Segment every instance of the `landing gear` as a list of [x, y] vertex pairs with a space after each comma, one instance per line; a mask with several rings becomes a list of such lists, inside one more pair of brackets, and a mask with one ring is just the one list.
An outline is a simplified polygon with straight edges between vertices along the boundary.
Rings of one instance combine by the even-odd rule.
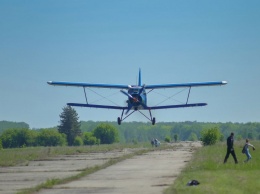
[[131, 113], [124, 117], [123, 118], [124, 108], [121, 115], [121, 117], [118, 117], [117, 120], [118, 125], [121, 125], [122, 121], [124, 120], [136, 111], [140, 112], [140, 113], [150, 121], [151, 121], [152, 125], [155, 125], [156, 121], [155, 117], [152, 117], [151, 111], [152, 110], [148, 109], [150, 114], [150, 118], [148, 117], [143, 113], [136, 108], [137, 109], [134, 109]]
[[121, 120], [119, 116], [117, 119], [118, 125], [121, 125]]
[[152, 125], [154, 125], [156, 121], [154, 116], [152, 120]]

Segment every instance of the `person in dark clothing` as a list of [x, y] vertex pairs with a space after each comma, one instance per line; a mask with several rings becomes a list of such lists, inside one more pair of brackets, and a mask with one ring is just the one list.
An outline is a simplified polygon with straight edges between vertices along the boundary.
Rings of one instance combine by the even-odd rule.
[[230, 152], [233, 157], [236, 164], [238, 163], [235, 153], [233, 146], [234, 138], [234, 134], [232, 131], [231, 135], [227, 138], [227, 151], [224, 161], [224, 163], [226, 163], [228, 158], [229, 158]]

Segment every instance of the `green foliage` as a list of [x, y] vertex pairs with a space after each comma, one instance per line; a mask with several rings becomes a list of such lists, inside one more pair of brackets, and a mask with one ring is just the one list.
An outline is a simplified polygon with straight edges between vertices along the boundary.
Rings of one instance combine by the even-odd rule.
[[242, 140], [242, 136], [241, 135], [237, 135], [236, 138], [237, 141], [241, 141]]
[[221, 133], [219, 139], [219, 141], [223, 142], [225, 139], [224, 135]]
[[3, 149], [2, 142], [0, 138], [0, 150]]
[[192, 132], [189, 137], [188, 140], [191, 141], [197, 141], [198, 139], [197, 135], [195, 134], [197, 133]]
[[73, 145], [75, 146], [79, 146], [83, 145], [83, 141], [81, 137], [80, 136], [76, 136], [78, 137], [75, 137]]
[[178, 139], [178, 135], [176, 134], [174, 134], [174, 140], [176, 143]]
[[201, 131], [201, 141], [202, 141], [204, 145], [212, 145], [214, 144], [220, 139], [221, 135], [221, 134], [218, 128], [213, 128], [209, 129], [205, 129]]
[[62, 133], [66, 134], [67, 140], [69, 146], [72, 146], [76, 137], [81, 135], [80, 124], [78, 121], [79, 118], [77, 112], [72, 107], [68, 106], [67, 106], [63, 108], [63, 112], [60, 115], [60, 125], [58, 126], [58, 130], [61, 134]]
[[59, 133], [57, 130], [53, 129], [43, 129], [38, 132], [37, 140], [37, 144], [40, 146], [62, 146], [66, 145], [66, 135], [64, 134]]
[[94, 129], [93, 134], [97, 139], [100, 139], [100, 143], [103, 144], [111, 144], [119, 141], [118, 136], [118, 131], [114, 126], [104, 123], [99, 125]]
[[85, 145], [93, 145], [101, 143], [100, 142], [100, 140], [95, 137], [94, 135], [93, 137], [93, 133], [89, 132], [85, 132], [83, 135], [84, 146]]
[[165, 142], [166, 142], [170, 143], [171, 141], [171, 137], [170, 136], [166, 136], [165, 138]]
[[5, 148], [14, 148], [18, 147], [31, 146], [32, 143], [30, 138], [33, 131], [32, 131], [28, 129], [7, 129], [9, 130], [5, 130], [1, 135], [2, 146]]

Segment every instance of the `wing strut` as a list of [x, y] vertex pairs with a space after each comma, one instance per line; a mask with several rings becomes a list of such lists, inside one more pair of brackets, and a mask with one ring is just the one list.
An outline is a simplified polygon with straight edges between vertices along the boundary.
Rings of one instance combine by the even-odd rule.
[[82, 88], [84, 88], [84, 92], [87, 105], [88, 104], [87, 95], [86, 94], [85, 87]]
[[191, 87], [189, 87], [189, 92], [187, 98], [186, 105], [188, 102], [188, 101], [190, 93]]

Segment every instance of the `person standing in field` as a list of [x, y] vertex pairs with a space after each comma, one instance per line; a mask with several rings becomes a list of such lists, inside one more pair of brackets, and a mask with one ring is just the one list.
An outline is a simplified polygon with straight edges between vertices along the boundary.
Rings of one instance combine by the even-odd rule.
[[233, 147], [234, 139], [234, 134], [232, 131], [231, 135], [227, 138], [227, 151], [224, 161], [224, 163], [226, 163], [228, 158], [229, 158], [230, 152], [231, 154], [232, 155], [234, 160], [236, 164], [238, 163], [235, 152]]
[[243, 153], [245, 153], [247, 157], [247, 159], [243, 162], [247, 162], [252, 158], [249, 151], [249, 146], [253, 148], [254, 151], [255, 149], [255, 147], [251, 144], [249, 143], [249, 139], [246, 139], [246, 143], [243, 148]]

